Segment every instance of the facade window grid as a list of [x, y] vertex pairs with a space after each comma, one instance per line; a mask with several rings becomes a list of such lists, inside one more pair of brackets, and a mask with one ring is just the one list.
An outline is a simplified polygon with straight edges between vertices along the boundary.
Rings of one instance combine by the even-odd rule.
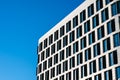
[[90, 45], [95, 42], [95, 31], [94, 31], [90, 33], [89, 36], [89, 45]]
[[[68, 68], [71, 69], [74, 67], [75, 67], [80, 64], [83, 64], [80, 68], [81, 68], [81, 75], [80, 73], [78, 77], [81, 77], [81, 79], [87, 76], [89, 72], [89, 74], [95, 73], [96, 71], [96, 66], [94, 66], [96, 63], [96, 61], [93, 61], [89, 62], [89, 65], [86, 64], [86, 65], [82, 63], [85, 62], [81, 59], [84, 55], [85, 57], [85, 61], [89, 60], [89, 57], [91, 60], [91, 50], [92, 48], [89, 50], [88, 46], [93, 43], [97, 40], [99, 40], [105, 36], [104, 33], [108, 33], [105, 35], [107, 35], [114, 32], [116, 27], [117, 30], [115, 23], [116, 24], [115, 20], [116, 18], [106, 23], [107, 32], [105, 32], [104, 27], [105, 29], [104, 25], [98, 28], [97, 31], [97, 39], [93, 40], [92, 41], [93, 35], [95, 36], [95, 30], [93, 34], [92, 33], [89, 29], [94, 28], [99, 25], [99, 20], [100, 22], [99, 15], [97, 12], [97, 16], [96, 13], [94, 11], [94, 4], [92, 4], [88, 6], [87, 11], [88, 9], [88, 13], [87, 15], [86, 14], [86, 9], [85, 9], [79, 14], [84, 16], [80, 17], [80, 22], [87, 21], [80, 26], [78, 27], [75, 26], [78, 26], [78, 16], [73, 18], [73, 28], [76, 27], [77, 28], [73, 29], [77, 31], [71, 31], [71, 21], [68, 21], [68, 23], [66, 23], [66, 28], [63, 26], [53, 34], [48, 36], [49, 37], [44, 39], [42, 43], [41, 41], [38, 48], [38, 52], [40, 52], [40, 60], [42, 61], [41, 64], [39, 64], [38, 69], [38, 73], [40, 73], [39, 77], [38, 75], [38, 80], [49, 80], [49, 77], [45, 77], [50, 75], [51, 79], [57, 80], [59, 79], [54, 76], [58, 76], [59, 74], [63, 75], [59, 77], [60, 80], [71, 80], [71, 75], [72, 75], [74, 80], [78, 80], [80, 78], [75, 78], [77, 77], [76, 72], [78, 75], [79, 71], [79, 68], [77, 73], [77, 68], [74, 70], [71, 71], [74, 73], [69, 72], [64, 75], [61, 74], [62, 70], [64, 72], [68, 70]], [[101, 50], [103, 50], [103, 54], [104, 53], [114, 47], [114, 48], [120, 46], [120, 33], [117, 33], [112, 35], [113, 40], [111, 40], [111, 35], [109, 35], [110, 37], [103, 40], [102, 39], [103, 49], [100, 50], [101, 42], [100, 44], [99, 41], [96, 45], [96, 43], [92, 46], [93, 48], [93, 57], [99, 56], [102, 51]], [[107, 55], [106, 55], [99, 58], [98, 59], [98, 65], [99, 71], [106, 68], [111, 66], [114, 67], [113, 65], [118, 64], [117, 60], [117, 51], [112, 51], [114, 52], [111, 52]], [[100, 4], [95, 6], [98, 8], [96, 8], [98, 12], [101, 9], [100, 14], [101, 12], [102, 19], [101, 17], [102, 22], [106, 22], [107, 19], [108, 21], [109, 16], [106, 16], [110, 10], [107, 9], [109, 8], [105, 8], [102, 10], [104, 1], [100, 0], [97, 0], [95, 4], [100, 3]], [[115, 3], [111, 4], [110, 9], [111, 7], [112, 16], [117, 15], [120, 11], [119, 6], [120, 8], [120, 1], [116, 1]], [[112, 80], [112, 69], [104, 72], [104, 79], [107, 80]], [[115, 75], [116, 77], [114, 78], [118, 79], [120, 78], [119, 74], [120, 70], [120, 67], [116, 67], [115, 69], [116, 71]], [[101, 80], [102, 75], [100, 74], [94, 75], [94, 79], [95, 80]], [[73, 57], [72, 54], [78, 52], [79, 48], [83, 51], [80, 53]], [[56, 55], [51, 55], [52, 54], [56, 52], [55, 50], [61, 52], [60, 56], [55, 56], [59, 54], [59, 53], [54, 54]], [[106, 5], [113, 1], [114, 0], [105, 0], [105, 3]], [[89, 17], [93, 18], [89, 20], [93, 20], [89, 22], [86, 20], [87, 17], [85, 16], [89, 15], [88, 16], [89, 19]], [[55, 67], [53, 66], [58, 63], [61, 62], [61, 63], [58, 70], [58, 64], [55, 69]], [[82, 32], [86, 33], [88, 32], [90, 31], [87, 36], [81, 36], [83, 35]], [[85, 80], [91, 80], [93, 79], [90, 75], [90, 77], [85, 78]], [[67, 49], [65, 51], [67, 52], [63, 52], [65, 54], [63, 54], [61, 49], [63, 48]], [[107, 66], [106, 61], [106, 56], [108, 57], [108, 61], [109, 63]], [[47, 67], [51, 69], [50, 72], [45, 70], [48, 68]], [[49, 57], [50, 57], [49, 60], [48, 61], [44, 61], [44, 60]], [[111, 41], [113, 41], [113, 47], [111, 47]], [[60, 37], [58, 36], [63, 37], [62, 40], [58, 39]], [[57, 40], [57, 44], [51, 44], [56, 41]], [[66, 63], [66, 59], [64, 60], [65, 56], [68, 60]], [[42, 70], [47, 72], [43, 73], [41, 74]], [[75, 39], [80, 38], [78, 42], [76, 42], [77, 40]], [[65, 35], [65, 28], [66, 30], [67, 35]], [[68, 42], [73, 44], [70, 44], [68, 47]], [[86, 48], [87, 47], [87, 49], [86, 50], [82, 50], [82, 49]], [[85, 54], [82, 55], [82, 52], [84, 51]], [[56, 60], [59, 58], [57, 57], [60, 57], [60, 60]], [[66, 65], [67, 64], [70, 66], [65, 67]], [[92, 21], [92, 24], [92, 26], [91, 27], [90, 25]], [[87, 45], [87, 41], [90, 44], [88, 45]], [[90, 69], [86, 69], [89, 68], [86, 66], [89, 66]], [[89, 25], [90, 26], [90, 27], [86, 27]], [[120, 22], [120, 18], [119, 16], [119, 20]], [[110, 78], [107, 77], [111, 76]], [[94, 12], [95, 13], [95, 17], [94, 14]], [[84, 29], [81, 28], [84, 27]], [[74, 42], [74, 43], [71, 42], [75, 41]], [[51, 64], [53, 64], [54, 61], [54, 65]], [[90, 16], [92, 16], [93, 14], [93, 17]], [[61, 28], [64, 27], [63, 29]], [[86, 39], [88, 38], [89, 40]], [[52, 56], [51, 58], [50, 55]], [[68, 63], [69, 60], [69, 65]], [[88, 70], [89, 70], [91, 71], [87, 71]], [[92, 38], [90, 38], [91, 36]], [[108, 45], [109, 43], [109, 47]], [[115, 56], [116, 58], [114, 58]], [[53, 58], [53, 62], [52, 60]], [[39, 63], [39, 61], [37, 62]], [[61, 65], [62, 63], [62, 67]], [[94, 70], [95, 68], [95, 72]], [[64, 42], [61, 42], [62, 41]], [[69, 57], [71, 58], [68, 58]], [[64, 69], [61, 69], [62, 68]]]

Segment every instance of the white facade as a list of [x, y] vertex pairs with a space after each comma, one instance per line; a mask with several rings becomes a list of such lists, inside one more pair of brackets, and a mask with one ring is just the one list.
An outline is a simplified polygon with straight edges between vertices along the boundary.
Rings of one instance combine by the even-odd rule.
[[49, 31], [39, 39], [38, 46], [38, 56], [37, 75], [37, 79], [40, 80], [118, 80], [120, 77], [120, 0], [86, 0], [72, 12], [55, 26]]

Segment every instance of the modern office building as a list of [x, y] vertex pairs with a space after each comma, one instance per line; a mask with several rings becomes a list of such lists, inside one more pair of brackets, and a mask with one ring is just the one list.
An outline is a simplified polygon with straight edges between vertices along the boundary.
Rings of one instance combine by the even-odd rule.
[[40, 80], [120, 80], [120, 0], [86, 0], [72, 12], [61, 21], [49, 31], [39, 39], [38, 46], [38, 56], [37, 75], [37, 79]]

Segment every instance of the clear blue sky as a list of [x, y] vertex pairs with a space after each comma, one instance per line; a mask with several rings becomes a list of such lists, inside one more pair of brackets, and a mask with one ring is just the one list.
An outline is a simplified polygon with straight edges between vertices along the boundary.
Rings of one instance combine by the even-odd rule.
[[0, 0], [0, 80], [36, 80], [36, 75], [37, 55], [37, 51], [36, 51], [38, 39], [45, 33], [55, 25], [73, 10], [82, 2], [85, 0]]

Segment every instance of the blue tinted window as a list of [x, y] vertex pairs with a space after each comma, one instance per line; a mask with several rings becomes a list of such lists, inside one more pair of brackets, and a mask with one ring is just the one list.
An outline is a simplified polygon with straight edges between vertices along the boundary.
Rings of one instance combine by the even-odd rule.
[[99, 58], [99, 70], [101, 70], [105, 68], [106, 68], [106, 59], [104, 55], [103, 57]]
[[67, 34], [64, 38], [63, 36], [63, 47], [65, 47], [68, 43], [68, 37]]
[[84, 9], [80, 14], [80, 23], [82, 23], [86, 18], [86, 11]]
[[93, 46], [93, 48], [94, 57], [96, 57], [98, 55], [100, 55], [100, 51], [101, 53], [100, 48], [100, 43], [99, 43]]
[[74, 53], [78, 52], [79, 48], [78, 43], [78, 41], [74, 43], [73, 46], [73, 53]]
[[103, 1], [101, 0], [97, 0], [96, 3], [96, 7], [97, 11], [101, 9], [103, 6]]
[[115, 31], [115, 20], [114, 19], [110, 21], [107, 23], [107, 33], [109, 34]]
[[67, 24], [66, 22], [66, 33], [70, 31], [71, 29], [71, 22], [70, 20]]
[[81, 39], [81, 44], [80, 42], [81, 46], [81, 50], [82, 49], [86, 47], [86, 37], [85, 37]]
[[94, 79], [97, 80], [102, 80], [101, 75], [102, 74], [97, 74], [99, 75], [96, 75]]
[[75, 37], [74, 39], [75, 35], [74, 37], [74, 32], [73, 30], [70, 34], [69, 42], [72, 43], [70, 42], [74, 41]]
[[92, 61], [92, 63], [91, 61], [89, 66], [90, 66], [89, 70], [90, 68], [90, 74], [97, 72], [96, 71], [96, 61]]
[[83, 62], [82, 57], [83, 59], [82, 54], [83, 53], [79, 53], [77, 56], [77, 65], [81, 64]]
[[108, 11], [109, 13], [108, 8], [107, 8], [105, 9], [101, 12], [102, 20], [102, 22], [106, 21], [109, 17], [108, 13], [109, 15]]
[[89, 17], [94, 14], [94, 4], [91, 4], [88, 8], [88, 17]]
[[107, 71], [103, 74], [105, 74], [105, 80], [113, 80], [112, 77], [112, 70], [108, 70], [110, 71]]
[[120, 66], [116, 68], [116, 80], [119, 80], [120, 78]]
[[89, 49], [85, 50], [85, 61], [87, 61], [91, 59], [91, 48], [87, 48]]
[[60, 37], [64, 35], [64, 27], [63, 25], [60, 29]]
[[86, 32], [90, 31], [90, 20], [88, 20], [88, 21], [84, 23], [84, 33], [88, 33]]
[[82, 37], [82, 26], [79, 26], [77, 29], [76, 34], [78, 39], [81, 35]]
[[110, 53], [109, 56], [109, 66], [111, 66], [115, 64], [117, 64], [117, 51], [114, 51]]
[[104, 26], [103, 26], [99, 28], [98, 28], [97, 32], [98, 36], [98, 40], [104, 37]]
[[112, 11], [112, 16], [116, 15], [116, 14], [120, 13], [120, 1], [115, 2], [114, 5], [113, 3], [111, 7]]
[[111, 49], [110, 42], [110, 38], [108, 38], [104, 40], [103, 43], [103, 52], [105, 52]]
[[110, 3], [110, 2], [114, 0], [105, 0], [106, 4], [106, 5]]
[[87, 65], [85, 65], [81, 67], [81, 78], [84, 78], [82, 77], [87, 76]]
[[93, 17], [92, 21], [93, 23], [92, 22], [93, 28], [94, 28], [99, 25], [99, 15], [97, 13], [97, 15]]
[[120, 46], [120, 33], [116, 33], [118, 34], [113, 35], [114, 45], [114, 47]]
[[78, 24], [78, 16], [75, 16], [73, 19], [73, 28], [77, 26]]
[[95, 42], [95, 32], [93, 32], [89, 34], [89, 45]]

